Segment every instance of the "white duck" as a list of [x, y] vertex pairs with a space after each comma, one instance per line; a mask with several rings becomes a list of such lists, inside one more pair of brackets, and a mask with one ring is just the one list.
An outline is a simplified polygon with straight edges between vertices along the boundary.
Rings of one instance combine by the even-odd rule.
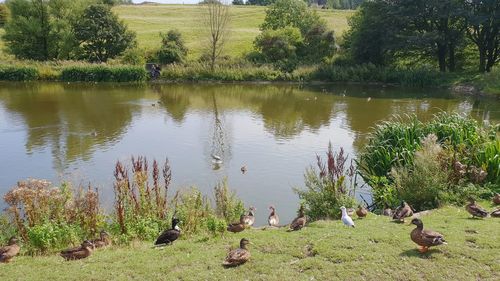
[[347, 213], [346, 208], [344, 206], [340, 207], [340, 208], [342, 212], [342, 217], [341, 219], [344, 224], [345, 225], [349, 227], [355, 227], [355, 225], [352, 219]]
[[222, 162], [223, 162], [221, 157], [217, 155], [213, 154], [211, 156], [213, 160], [212, 162], [215, 164], [222, 164]]

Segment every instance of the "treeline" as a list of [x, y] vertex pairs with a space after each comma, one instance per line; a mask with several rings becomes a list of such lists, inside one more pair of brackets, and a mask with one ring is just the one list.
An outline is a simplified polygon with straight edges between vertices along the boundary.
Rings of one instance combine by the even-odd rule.
[[11, 0], [7, 2], [9, 17], [4, 26], [5, 32], [2, 38], [5, 43], [7, 51], [19, 59], [27, 59], [40, 61], [55, 60], [83, 60], [91, 62], [105, 62], [120, 55], [127, 49], [136, 45], [135, 34], [127, 29], [126, 25], [111, 11], [111, 6], [118, 2], [113, 0], [77, 0], [73, 1], [51, 0]]
[[[342, 9], [356, 9], [362, 3], [367, 0], [308, 0], [303, 2], [307, 3], [310, 6], [319, 6], [323, 8]], [[233, 0], [232, 3], [234, 5], [246, 5], [267, 6], [273, 4], [276, 0]]]
[[357, 63], [372, 63], [378, 65], [403, 64], [412, 65], [425, 63], [437, 65], [442, 72], [448, 71], [452, 72], [463, 69], [468, 65], [477, 65], [477, 69], [481, 72], [489, 72], [500, 59], [500, 0], [421, 0], [408, 1], [400, 0], [373, 0], [362, 4], [350, 21], [351, 28], [345, 37], [344, 47], [349, 57]]

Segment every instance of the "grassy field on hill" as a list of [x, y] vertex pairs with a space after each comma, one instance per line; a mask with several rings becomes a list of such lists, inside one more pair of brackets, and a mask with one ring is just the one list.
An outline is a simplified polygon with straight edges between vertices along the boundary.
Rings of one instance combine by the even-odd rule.
[[[161, 31], [165, 33], [171, 29], [178, 29], [184, 37], [186, 44], [190, 51], [188, 56], [192, 59], [196, 59], [200, 56], [207, 41], [207, 30], [203, 23], [204, 10], [202, 5], [122, 5], [114, 8], [114, 11], [128, 24], [129, 28], [137, 33], [138, 42], [140, 47], [147, 49], [159, 48], [161, 42], [159, 34]], [[231, 6], [233, 20], [230, 26], [230, 35], [227, 42], [226, 54], [233, 57], [239, 56], [252, 50], [254, 38], [259, 34], [259, 26], [263, 22], [265, 15], [265, 7], [255, 6]], [[333, 28], [338, 38], [348, 28], [347, 19], [354, 12], [343, 10], [317, 10], [320, 15], [328, 22], [328, 27]]]
[[[128, 247], [113, 247], [97, 251], [86, 260], [65, 262], [58, 256], [35, 257], [21, 256], [9, 264], [0, 264], [0, 280], [208, 280], [500, 280], [500, 218], [472, 219], [463, 208], [446, 207], [421, 217], [425, 227], [445, 234], [448, 245], [433, 248], [426, 254], [419, 254], [409, 235], [414, 226], [407, 224], [395, 224], [387, 217], [372, 215], [362, 220], [355, 220], [356, 228], [345, 228], [340, 221], [322, 221], [314, 222], [301, 231], [289, 233], [282, 229], [251, 229], [238, 234], [229, 233], [222, 238], [194, 237], [179, 241], [163, 249], [153, 249], [150, 243], [137, 242]], [[237, 268], [224, 269], [221, 263], [230, 247], [236, 247], [243, 236], [253, 243], [250, 247], [252, 257], [249, 262]], [[493, 206], [482, 204], [491, 210]]]

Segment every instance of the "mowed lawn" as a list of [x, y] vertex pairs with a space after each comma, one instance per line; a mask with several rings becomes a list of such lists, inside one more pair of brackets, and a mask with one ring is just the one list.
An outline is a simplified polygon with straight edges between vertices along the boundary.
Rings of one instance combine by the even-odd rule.
[[[252, 229], [236, 234], [228, 233], [222, 238], [213, 238], [198, 236], [176, 242], [171, 246], [161, 249], [152, 249], [152, 243], [137, 242], [128, 247], [113, 247], [97, 251], [86, 260], [67, 262], [56, 255], [40, 257], [19, 256], [9, 264], [0, 264], [0, 280], [455, 280], [500, 280], [500, 218], [472, 219], [463, 208], [446, 207], [421, 217], [425, 227], [443, 233], [449, 244], [434, 248], [425, 254], [420, 254], [409, 236], [414, 225], [393, 223], [388, 217], [372, 215], [365, 219], [355, 219], [356, 228], [345, 228], [340, 221], [320, 221], [312, 223], [302, 231], [288, 232], [284, 229]], [[252, 257], [248, 263], [236, 268], [224, 269], [221, 263], [230, 247], [236, 247], [243, 236], [247, 238], [254, 244], [250, 246]], [[492, 205], [482, 204], [491, 211]]]
[[[116, 13], [128, 24], [129, 28], [137, 33], [138, 42], [140, 47], [147, 49], [155, 49], [159, 48], [161, 43], [160, 32], [166, 33], [171, 29], [178, 29], [182, 34], [189, 50], [189, 59], [196, 59], [201, 55], [208, 42], [208, 30], [203, 20], [205, 11], [203, 6], [199, 5], [159, 5], [150, 4], [148, 5], [124, 5], [113, 8]], [[255, 37], [260, 33], [259, 27], [263, 22], [265, 15], [265, 7], [255, 6], [231, 6], [231, 12], [232, 20], [230, 25], [225, 54], [234, 57], [240, 56], [252, 50]], [[348, 28], [347, 20], [349, 16], [353, 14], [353, 11], [337, 10], [325, 10], [317, 9], [318, 14], [327, 21], [329, 27], [333, 29], [338, 37]]]

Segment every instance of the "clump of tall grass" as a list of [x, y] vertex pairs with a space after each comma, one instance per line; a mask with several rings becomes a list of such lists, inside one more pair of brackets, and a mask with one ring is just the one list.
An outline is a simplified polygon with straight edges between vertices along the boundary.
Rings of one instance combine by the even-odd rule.
[[148, 74], [144, 67], [140, 66], [112, 66], [101, 64], [103, 65], [90, 65], [82, 64], [80, 65], [74, 65], [62, 68], [60, 78], [61, 81], [70, 82], [142, 82], [147, 80]]
[[244, 203], [236, 196], [235, 192], [230, 190], [227, 181], [227, 177], [221, 182], [217, 183], [217, 184], [214, 188], [215, 214], [220, 218], [224, 219], [227, 223], [231, 223], [239, 220], [240, 216], [245, 212]]
[[312, 79], [317, 80], [335, 82], [370, 82], [391, 83], [406, 86], [424, 87], [441, 85], [444, 80], [443, 74], [429, 68], [414, 68], [392, 67], [384, 67], [371, 64], [351, 65], [323, 64], [312, 75]]
[[88, 189], [81, 188], [76, 192], [69, 184], [65, 183], [60, 187], [53, 187], [50, 182], [44, 180], [31, 179], [24, 181], [20, 181], [17, 185], [4, 195], [4, 199], [8, 206], [6, 210], [9, 217], [17, 232], [29, 246], [34, 247], [33, 252], [44, 252], [52, 248], [66, 246], [83, 238], [93, 236], [103, 224], [103, 218], [100, 212], [98, 191], [93, 189], [89, 185]]
[[164, 79], [174, 81], [279, 81], [284, 79], [282, 73], [279, 71], [267, 66], [241, 65], [219, 65], [215, 67], [213, 71], [206, 65], [202, 63], [194, 63], [187, 66], [178, 64], [174, 64], [166, 66], [162, 69], [161, 76]]
[[313, 220], [329, 218], [332, 219], [337, 219], [341, 217], [340, 206], [353, 207], [356, 203], [354, 197], [356, 185], [356, 168], [353, 159], [349, 159], [349, 156], [345, 154], [342, 147], [338, 152], [334, 152], [330, 143], [328, 147], [326, 162], [317, 154], [317, 168], [311, 167], [307, 169], [304, 176], [306, 189], [293, 188], [303, 202], [306, 208], [306, 214]]
[[29, 66], [24, 66], [13, 65], [9, 66], [0, 66], [0, 81], [30, 81], [35, 80], [38, 78], [39, 74], [37, 68]]

